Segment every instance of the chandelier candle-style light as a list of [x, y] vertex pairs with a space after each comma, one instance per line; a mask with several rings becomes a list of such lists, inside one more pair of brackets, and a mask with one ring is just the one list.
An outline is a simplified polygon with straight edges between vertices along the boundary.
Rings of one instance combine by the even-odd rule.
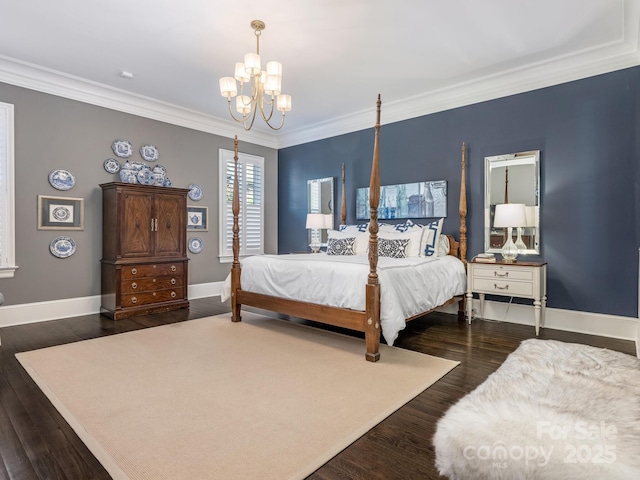
[[[236, 63], [234, 77], [224, 77], [219, 80], [221, 96], [228, 98], [229, 112], [234, 120], [243, 124], [246, 131], [251, 129], [258, 111], [268, 126], [274, 130], [279, 130], [284, 124], [285, 112], [291, 110], [291, 95], [281, 94], [282, 72], [282, 64], [275, 61], [266, 62], [266, 70], [261, 70], [260, 47], [259, 41], [262, 32], [265, 28], [265, 23], [259, 20], [253, 20], [250, 25], [254, 30], [256, 38], [256, 53], [249, 53], [245, 54], [243, 63]], [[274, 108], [283, 113], [280, 125], [276, 127], [271, 124]], [[236, 111], [243, 116], [238, 119], [231, 108], [231, 97], [236, 97], [235, 105]], [[241, 83], [238, 96], [237, 82]], [[249, 87], [252, 91], [248, 94]], [[244, 85], [250, 83], [250, 87]]]

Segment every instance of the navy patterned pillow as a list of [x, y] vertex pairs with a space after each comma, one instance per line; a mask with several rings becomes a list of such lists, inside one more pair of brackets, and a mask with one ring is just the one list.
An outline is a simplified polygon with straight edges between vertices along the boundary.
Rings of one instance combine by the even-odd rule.
[[406, 248], [409, 242], [409, 239], [392, 239], [378, 238], [378, 255], [381, 257], [402, 258], [406, 258]]
[[351, 233], [360, 232], [368, 232], [369, 225], [368, 221], [367, 223], [355, 225], [340, 225], [339, 227], [339, 231], [344, 232], [353, 232]]
[[346, 238], [329, 238], [327, 244], [327, 255], [354, 255], [354, 251], [355, 237], [348, 237]]

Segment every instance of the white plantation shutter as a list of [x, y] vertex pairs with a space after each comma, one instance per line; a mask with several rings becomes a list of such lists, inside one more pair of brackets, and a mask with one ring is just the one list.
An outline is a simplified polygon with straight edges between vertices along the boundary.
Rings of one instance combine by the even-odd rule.
[[[264, 205], [263, 201], [264, 183], [264, 158], [247, 154], [239, 153], [238, 166], [239, 197], [240, 201], [239, 226], [240, 256], [255, 255], [264, 253]], [[232, 209], [234, 174], [234, 164], [233, 151], [220, 149], [219, 159], [220, 163], [221, 200], [220, 229], [220, 256], [224, 258], [232, 258], [233, 215]]]
[[16, 268], [15, 263], [14, 187], [13, 118], [13, 105], [0, 102], [0, 278], [12, 277]]

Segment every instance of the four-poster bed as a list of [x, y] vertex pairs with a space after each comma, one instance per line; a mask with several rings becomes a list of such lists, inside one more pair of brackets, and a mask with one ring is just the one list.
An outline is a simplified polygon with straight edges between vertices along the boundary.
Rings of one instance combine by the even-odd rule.
[[[323, 298], [317, 302], [286, 298], [266, 290], [269, 294], [243, 289], [241, 279], [241, 264], [239, 260], [239, 223], [238, 218], [240, 209], [237, 177], [238, 143], [237, 136], [234, 144], [236, 165], [232, 205], [233, 219], [233, 261], [229, 278], [232, 315], [232, 321], [237, 322], [241, 320], [241, 306], [246, 305], [349, 329], [365, 333], [366, 360], [374, 362], [379, 359], [379, 347], [381, 331], [381, 287], [379, 275], [383, 275], [387, 282], [387, 290], [392, 291], [391, 285], [400, 281], [399, 272], [403, 272], [401, 276], [411, 278], [409, 271], [387, 266], [388, 257], [380, 259], [383, 264], [379, 272], [378, 242], [379, 227], [377, 210], [380, 198], [379, 140], [381, 101], [378, 95], [373, 155], [370, 182], [370, 212], [368, 254], [368, 271], [364, 293], [364, 300], [360, 308], [345, 308], [337, 301], [333, 307], [331, 299]], [[403, 325], [396, 330], [404, 329], [404, 322], [420, 316], [439, 307], [455, 302], [459, 303], [458, 315], [464, 316], [464, 274], [464, 265], [466, 261], [466, 179], [465, 175], [466, 159], [466, 148], [463, 143], [462, 150], [460, 205], [460, 243], [456, 242], [449, 234], [449, 254], [458, 258], [456, 268], [456, 286], [447, 287], [445, 296], [435, 296], [434, 303], [402, 318]], [[342, 170], [342, 225], [346, 224], [346, 196], [344, 188], [344, 164]], [[265, 280], [261, 284], [287, 283], [286, 274]], [[333, 268], [325, 262], [316, 262], [311, 271]], [[419, 268], [426, 268], [427, 263], [441, 266], [448, 262], [428, 262], [424, 258]], [[304, 255], [286, 255], [282, 257], [298, 257], [318, 258], [319, 254]], [[394, 335], [390, 341], [387, 333], [383, 332], [388, 343], [393, 343]], [[385, 302], [393, 303], [385, 290]], [[448, 274], [440, 272], [436, 276], [444, 279]], [[422, 293], [418, 291], [418, 296], [430, 296], [429, 292]], [[422, 275], [422, 269], [411, 275]], [[349, 281], [353, 283], [355, 278], [363, 278], [351, 276]], [[421, 284], [422, 277], [414, 277]], [[265, 268], [270, 269], [272, 264], [265, 264]], [[462, 275], [462, 291], [459, 286]], [[326, 283], [336, 282], [334, 278]], [[258, 256], [253, 258], [273, 256]]]

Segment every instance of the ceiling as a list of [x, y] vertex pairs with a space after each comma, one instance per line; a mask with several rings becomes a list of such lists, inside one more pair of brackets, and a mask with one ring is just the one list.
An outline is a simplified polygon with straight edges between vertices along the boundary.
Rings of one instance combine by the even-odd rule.
[[[371, 127], [375, 120], [374, 110], [377, 93], [383, 95], [382, 122], [388, 123], [640, 64], [638, 29], [640, 22], [640, 0], [447, 0], [237, 0], [230, 2], [206, 0], [114, 0], [93, 3], [84, 0], [0, 0], [0, 81], [231, 137], [236, 132], [241, 139], [277, 148]], [[283, 92], [292, 95], [293, 108], [280, 132], [270, 131], [260, 119], [249, 133], [229, 120], [227, 101], [219, 95], [218, 78], [233, 75], [234, 64], [246, 53], [255, 51], [255, 38], [249, 22], [257, 18], [267, 23], [260, 42], [262, 61], [276, 60], [284, 64]], [[120, 76], [122, 70], [133, 73], [131, 80]]]

